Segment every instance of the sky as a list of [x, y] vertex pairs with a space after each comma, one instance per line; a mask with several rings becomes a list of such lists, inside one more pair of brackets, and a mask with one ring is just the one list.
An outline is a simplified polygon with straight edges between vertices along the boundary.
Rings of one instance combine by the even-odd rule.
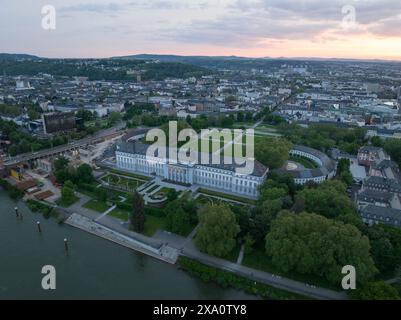
[[[153, 54], [262, 57], [309, 57], [378, 59], [401, 60], [401, 0], [113, 0], [0, 0], [0, 52], [15, 53], [25, 53], [54, 58], [97, 58], [146, 53]], [[41, 8], [51, 4], [55, 9], [55, 29], [47, 30], [42, 27], [42, 20], [49, 21]]]

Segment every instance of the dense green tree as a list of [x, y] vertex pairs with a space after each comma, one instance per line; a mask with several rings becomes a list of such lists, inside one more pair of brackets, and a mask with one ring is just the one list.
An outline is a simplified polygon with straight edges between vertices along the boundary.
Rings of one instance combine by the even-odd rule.
[[290, 141], [295, 144], [305, 145], [322, 151], [327, 152], [332, 148], [336, 147], [348, 153], [357, 154], [359, 148], [366, 143], [366, 129], [360, 128], [354, 128], [350, 129], [340, 128], [333, 125], [317, 124], [313, 124], [306, 128], [301, 127], [296, 124], [289, 124], [283, 123], [278, 125], [280, 132]]
[[237, 113], [237, 121], [239, 122], [243, 122], [245, 118], [243, 113], [242, 112], [238, 112], [240, 113]]
[[383, 141], [380, 137], [376, 136], [375, 136], [370, 139], [370, 140], [373, 146], [378, 147], [382, 147], [384, 146], [384, 142]]
[[390, 155], [393, 161], [395, 161], [401, 168], [401, 140], [399, 139], [388, 139], [384, 144], [384, 148], [386, 152]]
[[253, 247], [255, 243], [255, 241], [251, 235], [249, 234], [247, 234], [244, 238], [244, 250], [245, 254], [251, 254], [253, 250]]
[[73, 202], [74, 198], [75, 200], [74, 186], [72, 182], [70, 181], [66, 181], [63, 186], [61, 191], [62, 201], [67, 204]]
[[133, 196], [133, 210], [130, 215], [130, 222], [132, 229], [136, 232], [141, 233], [144, 231], [145, 223], [145, 218], [144, 201], [141, 195], [137, 192], [135, 192]]
[[96, 191], [96, 196], [99, 201], [106, 202], [108, 198], [108, 193], [106, 189], [102, 188], [98, 188]]
[[376, 225], [371, 227], [367, 228], [367, 234], [370, 240], [372, 248], [371, 252], [376, 265], [382, 274], [390, 274], [395, 272], [401, 265], [401, 229], [390, 226], [384, 225]]
[[346, 186], [339, 181], [328, 181], [315, 188], [306, 188], [297, 194], [296, 199], [305, 203], [305, 211], [320, 214], [328, 218], [336, 218], [340, 216], [357, 215], [355, 206], [346, 193]]
[[178, 197], [179, 193], [174, 189], [170, 189], [167, 193], [167, 198], [169, 202], [175, 201]]
[[266, 238], [266, 252], [271, 258], [274, 265], [281, 270], [285, 272], [295, 271], [304, 274], [312, 274], [322, 276], [332, 283], [340, 285], [342, 277], [341, 271], [344, 265], [353, 265], [358, 271], [358, 282], [364, 283], [372, 278], [377, 271], [370, 255], [370, 248], [369, 239], [360, 232], [356, 227], [331, 220], [315, 214], [302, 213], [298, 215], [293, 213], [283, 212], [277, 219], [273, 221], [271, 229]]
[[207, 205], [199, 210], [199, 218], [200, 226], [195, 239], [196, 246], [202, 251], [215, 256], [223, 257], [230, 253], [234, 248], [236, 244], [236, 237], [240, 231], [240, 229], [236, 221], [235, 215], [227, 205]]
[[349, 159], [340, 159], [338, 163], [337, 170], [337, 178], [349, 187], [350, 186], [353, 184], [353, 177], [350, 170], [350, 166], [351, 164]]
[[90, 165], [86, 164], [83, 164], [79, 166], [76, 171], [76, 180], [77, 184], [82, 183], [90, 184], [94, 179], [93, 176], [93, 170]]
[[63, 170], [67, 168], [69, 163], [69, 160], [63, 156], [61, 156], [55, 160], [54, 163], [54, 167], [55, 171]]
[[183, 209], [179, 202], [176, 201], [171, 203], [167, 206], [165, 210], [167, 214], [167, 224], [169, 231], [181, 235], [186, 236], [191, 229], [191, 222], [190, 213]]
[[372, 301], [381, 300], [400, 300], [400, 297], [396, 288], [382, 281], [377, 282], [370, 282], [355, 290], [351, 291], [350, 296], [352, 299], [359, 300], [368, 300]]
[[271, 169], [281, 168], [289, 158], [289, 153], [292, 147], [291, 143], [284, 139], [278, 139], [274, 138], [272, 139], [266, 139], [262, 141], [257, 141], [255, 145], [255, 151], [256, 159]]
[[121, 120], [121, 114], [117, 112], [111, 112], [109, 116], [109, 121], [110, 125], [114, 125], [115, 124]]

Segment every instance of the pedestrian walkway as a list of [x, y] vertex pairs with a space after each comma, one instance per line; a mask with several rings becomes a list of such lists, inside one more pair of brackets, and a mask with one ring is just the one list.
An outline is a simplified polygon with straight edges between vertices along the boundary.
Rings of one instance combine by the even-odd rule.
[[242, 263], [244, 256], [245, 249], [245, 245], [242, 245], [240, 251], [237, 261], [237, 265], [242, 265]]
[[106, 216], [111, 212], [117, 208], [117, 205], [115, 205], [113, 206], [104, 212], [99, 218], [95, 219], [96, 222], [100, 220]]

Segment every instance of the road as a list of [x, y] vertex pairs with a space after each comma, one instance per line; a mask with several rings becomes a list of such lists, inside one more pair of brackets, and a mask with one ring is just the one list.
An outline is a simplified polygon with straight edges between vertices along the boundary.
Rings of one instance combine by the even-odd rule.
[[43, 150], [33, 153], [28, 153], [19, 155], [11, 158], [4, 162], [4, 166], [10, 166], [14, 165], [31, 160], [42, 158], [62, 153], [85, 146], [91, 144], [97, 140], [110, 136], [116, 133], [121, 130], [125, 127], [125, 123], [120, 123], [112, 128], [103, 130], [83, 139], [75, 141], [69, 144], [65, 145], [58, 146], [53, 148]]

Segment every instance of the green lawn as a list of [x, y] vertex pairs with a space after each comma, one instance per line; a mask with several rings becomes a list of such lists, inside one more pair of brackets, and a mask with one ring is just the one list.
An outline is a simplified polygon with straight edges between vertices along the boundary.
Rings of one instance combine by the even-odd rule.
[[107, 170], [111, 173], [114, 173], [122, 176], [126, 176], [126, 177], [138, 179], [144, 181], [149, 181], [153, 179], [150, 177], [140, 175], [123, 171], [121, 171], [117, 169], [109, 169]]
[[110, 212], [108, 216], [111, 216], [115, 218], [119, 219], [123, 221], [128, 221], [129, 219], [129, 215], [127, 211], [125, 211], [121, 210], [117, 208]]
[[265, 252], [263, 247], [256, 248], [250, 253], [244, 255], [244, 259], [241, 265], [259, 270], [277, 275], [298, 281], [319, 287], [335, 290], [341, 290], [341, 288], [333, 285], [325, 279], [318, 276], [301, 274], [294, 272], [285, 273], [275, 267], [270, 259]]
[[155, 234], [157, 230], [166, 230], [167, 228], [167, 219], [164, 217], [157, 217], [149, 215], [146, 215], [145, 227], [144, 231], [144, 235], [151, 237]]
[[103, 181], [112, 185], [116, 186], [120, 186], [124, 188], [135, 189], [139, 187], [144, 184], [145, 184], [145, 181], [134, 178], [131, 178], [119, 176], [114, 174], [110, 174], [110, 175], [103, 177], [102, 180]]
[[291, 161], [296, 162], [302, 165], [307, 169], [314, 169], [318, 168], [318, 165], [316, 163], [309, 159], [302, 157], [295, 156], [291, 156], [290, 159]]
[[62, 207], [67, 208], [71, 206], [76, 203], [76, 202], [80, 200], [79, 199], [78, 197], [74, 196], [70, 201], [66, 201], [61, 198], [57, 202], [58, 205]]
[[96, 211], [100, 213], [104, 213], [106, 211], [110, 208], [106, 203], [93, 199], [89, 201], [82, 207]]

